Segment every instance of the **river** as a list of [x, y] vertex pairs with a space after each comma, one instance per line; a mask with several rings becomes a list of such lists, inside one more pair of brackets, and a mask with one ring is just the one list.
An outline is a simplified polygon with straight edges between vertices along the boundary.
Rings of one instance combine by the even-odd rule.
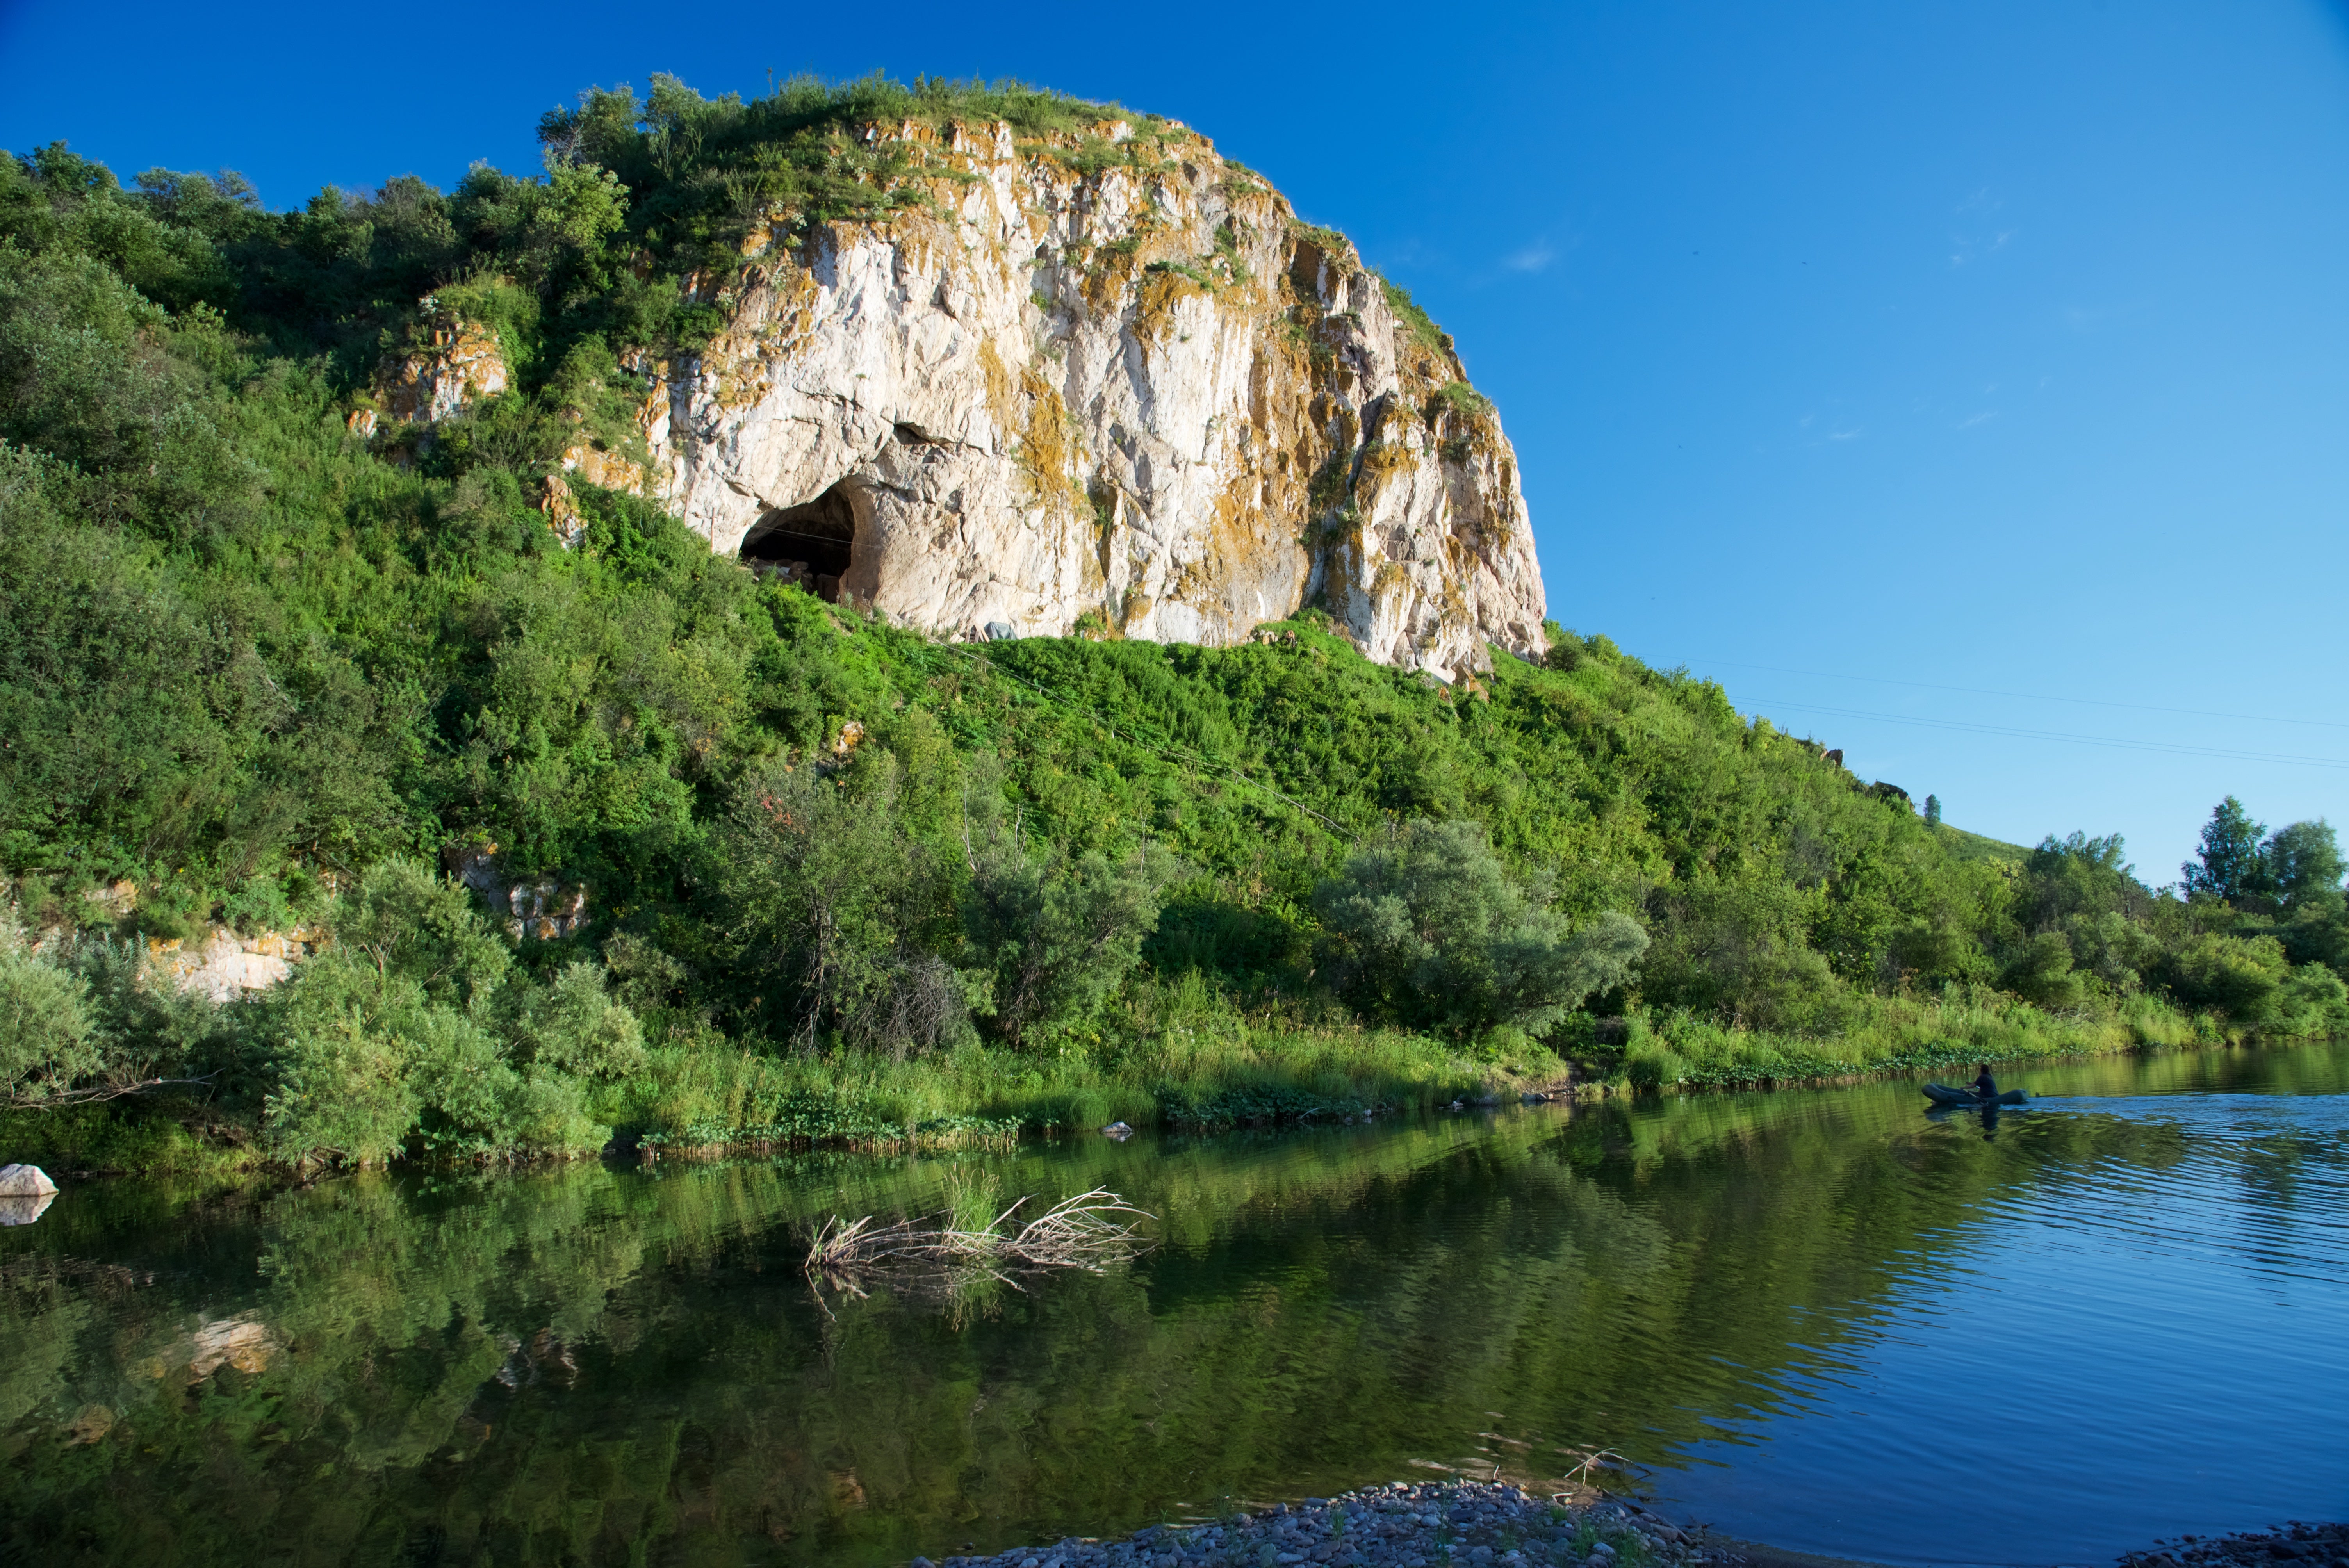
[[[1550, 1487], [1597, 1448], [1623, 1456], [1606, 1480], [1748, 1540], [1897, 1564], [2103, 1563], [2153, 1538], [2349, 1513], [2349, 1044], [2065, 1062], [2011, 1077], [2035, 1098], [2021, 1111], [1928, 1115], [1913, 1084], [1506, 1109], [1312, 1130], [1030, 1144], [1007, 1152], [897, 1159], [819, 1154], [734, 1162], [346, 1176], [295, 1188], [210, 1191], [129, 1180], [73, 1186], [34, 1223], [0, 1230], [0, 1559], [55, 1563], [883, 1563], [1130, 1528], [1404, 1477], [1493, 1476]], [[1154, 1215], [1153, 1251], [1103, 1274], [813, 1285], [800, 1264], [819, 1219], [1109, 1186]]]

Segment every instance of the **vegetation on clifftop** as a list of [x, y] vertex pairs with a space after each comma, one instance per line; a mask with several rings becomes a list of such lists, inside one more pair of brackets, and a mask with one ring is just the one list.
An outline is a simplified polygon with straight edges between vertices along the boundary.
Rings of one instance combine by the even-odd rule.
[[[2189, 898], [2149, 892], [2109, 841], [2076, 835], [2023, 852], [1935, 827], [1699, 681], [1557, 628], [1548, 656], [1454, 688], [1366, 662], [1311, 613], [1234, 649], [1078, 641], [956, 646], [865, 621], [721, 560], [653, 504], [574, 480], [585, 532], [566, 551], [535, 506], [537, 483], [574, 433], [626, 422], [624, 355], [701, 331], [677, 271], [725, 250], [726, 222], [781, 205], [820, 217], [857, 155], [835, 132], [878, 113], [1003, 116], [1028, 131], [1084, 121], [1094, 107], [1022, 90], [866, 83], [712, 105], [671, 84], [549, 118], [543, 179], [478, 170], [449, 196], [410, 180], [274, 214], [236, 180], [150, 171], [130, 191], [59, 146], [0, 164], [0, 857], [15, 902], [0, 950], [0, 1085], [11, 1141], [95, 1165], [577, 1151], [619, 1128], [678, 1142], [998, 1138], [1012, 1126], [1174, 1117], [1212, 1121], [1430, 1102], [1562, 1073], [1568, 1059], [1639, 1083], [1725, 1082], [2341, 1024], [2349, 952], [2331, 829], [2224, 820]], [[518, 379], [403, 463], [347, 432], [342, 415], [431, 290], [502, 325]], [[330, 935], [287, 985], [219, 1009], [171, 991], [145, 963], [156, 945], [304, 924]], [[516, 934], [445, 873], [485, 856], [502, 877], [586, 891], [588, 920], [553, 940]]]

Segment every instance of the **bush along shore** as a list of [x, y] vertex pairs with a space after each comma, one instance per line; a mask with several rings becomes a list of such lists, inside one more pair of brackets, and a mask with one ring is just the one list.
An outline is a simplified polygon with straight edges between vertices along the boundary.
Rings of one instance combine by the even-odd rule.
[[[1427, 1107], [1578, 1079], [1646, 1089], [1774, 1082], [2349, 1027], [2349, 927], [2336, 836], [2321, 820], [2268, 829], [2229, 798], [2175, 889], [2138, 878], [2116, 838], [2076, 830], [2028, 849], [1965, 833], [1815, 739], [1734, 710], [1720, 686], [1563, 627], [1453, 682], [1368, 660], [1315, 604], [1218, 648], [1085, 635], [966, 644], [897, 625], [719, 554], [653, 500], [564, 462], [582, 430], [619, 440], [648, 386], [625, 368], [685, 355], [717, 329], [692, 284], [755, 221], [854, 221], [864, 115], [1006, 118], [1029, 129], [1091, 125], [1099, 108], [1024, 89], [797, 83], [759, 105], [707, 100], [666, 77], [652, 101], [595, 94], [591, 126], [557, 115], [544, 177], [476, 170], [450, 193], [408, 177], [275, 212], [236, 178], [148, 170], [129, 184], [58, 143], [0, 160], [0, 1154], [62, 1170], [210, 1170], [569, 1157], [635, 1139], [665, 1150], [987, 1141], [1023, 1130], [1252, 1122]], [[507, 375], [414, 441], [371, 440], [353, 427], [389, 345], [425, 341], [463, 300], [501, 335]], [[557, 480], [566, 500], [560, 538], [539, 505]]]
[[[1506, 1484], [1398, 1482], [1296, 1505], [1279, 1504], [1225, 1520], [1187, 1526], [1153, 1526], [1117, 1542], [1069, 1537], [1050, 1547], [1019, 1548], [988, 1556], [949, 1556], [939, 1568], [1234, 1568], [1309, 1563], [1342, 1568], [1426, 1568], [1444, 1563], [1567, 1564], [1609, 1568], [1733, 1563], [1736, 1558], [1701, 1532], [1692, 1535], [1629, 1501], [1585, 1492], [1547, 1500]], [[915, 1558], [912, 1568], [935, 1568], [926, 1558]]]

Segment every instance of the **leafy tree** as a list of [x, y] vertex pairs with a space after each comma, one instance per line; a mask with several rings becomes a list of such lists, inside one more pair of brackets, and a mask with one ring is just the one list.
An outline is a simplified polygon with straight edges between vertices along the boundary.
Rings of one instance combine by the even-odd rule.
[[102, 1038], [90, 1014], [87, 985], [80, 978], [35, 954], [16, 930], [0, 931], [0, 1106], [36, 1106], [71, 1102], [78, 1088], [102, 1070], [105, 1060]]
[[465, 887], [409, 859], [395, 856], [368, 870], [336, 917], [335, 929], [338, 943], [372, 964], [379, 974], [410, 979], [433, 999], [479, 1009], [504, 982], [512, 967], [512, 953]]
[[[1842, 991], [1829, 959], [1810, 944], [1811, 926], [1831, 906], [1822, 889], [1782, 882], [1713, 877], [1681, 887], [1657, 890], [1648, 903], [1655, 934], [1643, 964], [1640, 991], [1648, 1000], [1754, 1027], [1797, 1029], [1811, 1026]], [[1930, 938], [1930, 922], [1919, 922], [1885, 934], [1887, 953], [1909, 966], [1927, 967], [1952, 957]]]
[[645, 1060], [642, 1027], [635, 1014], [610, 994], [605, 969], [591, 962], [575, 960], [564, 966], [552, 984], [532, 995], [520, 1021], [515, 1056], [521, 1061], [591, 1080], [613, 1080], [640, 1070]]
[[0, 1105], [47, 1107], [113, 1099], [208, 1078], [213, 1052], [223, 1045], [219, 1012], [203, 995], [182, 990], [155, 970], [140, 944], [105, 934], [52, 932], [38, 948], [7, 915], [0, 915]]
[[2146, 925], [2116, 909], [2097, 913], [2074, 913], [2062, 927], [2078, 968], [2116, 996], [2136, 993], [2142, 986], [2142, 972], [2161, 952], [2160, 942]]
[[1929, 793], [1925, 803], [1923, 816], [1925, 825], [1929, 828], [1938, 828], [1942, 820], [1941, 807], [1937, 795]]
[[2276, 1005], [2276, 1019], [2282, 1032], [2298, 1036], [2337, 1036], [2349, 1031], [2349, 984], [2332, 969], [2321, 964], [2310, 963], [2292, 966], [2281, 987]]
[[2023, 865], [2023, 885], [2014, 909], [2025, 930], [2034, 933], [2060, 927], [2074, 917], [2116, 912], [2141, 917], [2148, 906], [2148, 895], [2125, 860], [2125, 840], [2117, 833], [2096, 838], [2076, 830], [2062, 840], [2051, 835], [2033, 850]]
[[2204, 933], [2189, 938], [2164, 955], [2159, 965], [2160, 977], [2183, 1005], [2245, 1023], [2266, 1024], [2277, 1021], [2282, 992], [2291, 969], [2280, 943], [2273, 937], [2243, 938], [2215, 933]]
[[1012, 1047], [1091, 1021], [1140, 962], [1143, 944], [1155, 930], [1166, 891], [1185, 870], [1161, 848], [1146, 841], [1116, 860], [1100, 851], [1033, 853], [1018, 830], [998, 821], [983, 825], [969, 851], [969, 881], [962, 913], [966, 940], [985, 971], [995, 1025]]
[[1577, 934], [1538, 892], [1530, 892], [1506, 874], [1482, 827], [1471, 821], [1418, 822], [1397, 830], [1385, 842], [1353, 852], [1340, 872], [1315, 890], [1315, 906], [1339, 948], [1341, 989], [1364, 1008], [1415, 1025], [1468, 1031], [1506, 1024], [1534, 1034], [1546, 1033], [1592, 993], [1624, 985], [1648, 944], [1647, 934], [1630, 917], [1609, 911]]
[[2252, 820], [2238, 799], [2229, 794], [2215, 810], [2201, 833], [2199, 859], [2180, 866], [2188, 893], [2199, 894], [2232, 902], [2267, 891], [2267, 875], [2260, 844], [2265, 827]]
[[2289, 824], [2270, 836], [2261, 849], [2262, 880], [2286, 912], [2292, 914], [2338, 913], [2344, 902], [2343, 880], [2345, 867], [2333, 829], [2323, 819]]
[[549, 164], [547, 195], [541, 221], [553, 237], [582, 252], [592, 251], [624, 226], [628, 192], [611, 171], [592, 165], [555, 161]]
[[291, 1163], [325, 1160], [360, 1165], [381, 1164], [396, 1155], [424, 1106], [417, 1079], [419, 1055], [464, 1019], [432, 1005], [419, 984], [404, 975], [380, 969], [349, 949], [336, 949], [306, 963], [269, 1011], [275, 1084], [264, 1099], [264, 1129], [273, 1153]]
[[2086, 977], [2075, 970], [2073, 944], [2062, 931], [2043, 931], [2027, 941], [2007, 967], [2002, 978], [2004, 987], [2035, 1005], [2056, 1012], [2078, 1007], [2092, 995]]
[[514, 965], [512, 951], [463, 888], [414, 861], [395, 857], [371, 869], [334, 911], [334, 944], [274, 991], [243, 1004], [245, 1028], [268, 1063], [261, 1123], [269, 1147], [287, 1162], [383, 1163], [415, 1145], [442, 1154], [577, 1153], [599, 1146], [608, 1134], [586, 1111], [587, 1085], [632, 1073], [644, 1064], [641, 1026], [632, 1012], [610, 995], [600, 966], [574, 959], [542, 988]]
[[773, 1020], [796, 1051], [817, 1055], [832, 1038], [905, 1055], [949, 1043], [968, 1029], [968, 1006], [957, 984], [936, 955], [951, 936], [954, 904], [936, 855], [905, 832], [895, 811], [903, 775], [895, 756], [880, 750], [840, 775], [812, 760], [795, 765], [777, 759], [751, 771], [738, 789], [720, 842], [727, 947], [742, 971], [737, 985], [760, 987], [746, 1004], [750, 1016]]
[[491, 1031], [473, 1020], [442, 1006], [418, 1014], [409, 1048], [409, 1078], [418, 1108], [414, 1124], [403, 1131], [402, 1141], [442, 1156], [497, 1157], [523, 1153], [584, 1153], [604, 1143], [608, 1131], [587, 1114], [585, 1086], [574, 1078], [543, 1065], [518, 1067]]

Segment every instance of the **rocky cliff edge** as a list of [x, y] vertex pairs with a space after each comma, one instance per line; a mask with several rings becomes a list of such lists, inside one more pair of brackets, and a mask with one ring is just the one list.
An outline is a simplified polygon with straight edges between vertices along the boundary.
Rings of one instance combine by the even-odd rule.
[[[626, 362], [651, 387], [637, 421], [652, 460], [640, 482], [720, 552], [900, 623], [958, 636], [1081, 634], [1223, 645], [1306, 606], [1322, 607], [1370, 657], [1452, 678], [1490, 666], [1488, 645], [1538, 655], [1546, 602], [1513, 450], [1490, 404], [1472, 390], [1452, 341], [1378, 276], [1340, 235], [1300, 223], [1285, 198], [1179, 125], [1104, 120], [1091, 131], [1019, 139], [1009, 124], [862, 126], [855, 133], [911, 162], [917, 199], [854, 221], [811, 222], [781, 210], [753, 222], [735, 268], [687, 280], [724, 325], [696, 352]], [[403, 362], [402, 386], [432, 379]]]

